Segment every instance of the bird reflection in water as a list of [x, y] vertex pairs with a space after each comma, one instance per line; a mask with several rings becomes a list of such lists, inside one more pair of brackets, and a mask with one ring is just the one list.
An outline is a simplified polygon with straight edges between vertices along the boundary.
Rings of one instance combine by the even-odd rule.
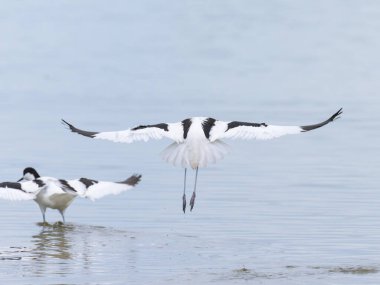
[[[44, 276], [47, 274], [54, 274], [58, 276], [66, 276], [75, 273], [75, 264], [79, 261], [82, 265], [82, 270], [87, 271], [91, 268], [91, 259], [87, 242], [88, 236], [82, 230], [80, 225], [70, 224], [64, 224], [59, 222], [54, 224], [41, 223], [37, 224], [42, 227], [40, 232], [32, 237], [32, 241], [34, 247], [31, 253], [31, 257], [33, 261], [30, 265], [33, 276]], [[82, 240], [77, 238], [77, 234], [81, 236]]]
[[32, 237], [33, 248], [29, 252], [29, 262], [27, 263], [24, 272], [28, 272], [35, 277], [43, 277], [49, 274], [62, 277], [72, 276], [76, 274], [85, 274], [82, 276], [103, 272], [105, 268], [111, 268], [115, 269], [114, 264], [120, 265], [125, 264], [121, 268], [125, 271], [125, 265], [130, 264], [134, 265], [136, 262], [136, 255], [134, 252], [136, 248], [134, 235], [128, 232], [107, 227], [75, 224], [64, 224], [59, 222], [51, 225], [44, 223], [37, 224], [42, 227], [40, 232]]
[[56, 223], [51, 225], [46, 223], [42, 223], [42, 229], [39, 234], [33, 236], [32, 242], [36, 246], [34, 250], [34, 257], [39, 260], [48, 258], [69, 259], [73, 258], [71, 253], [72, 245], [69, 239], [67, 239], [67, 235], [75, 229], [74, 225], [60, 223]]

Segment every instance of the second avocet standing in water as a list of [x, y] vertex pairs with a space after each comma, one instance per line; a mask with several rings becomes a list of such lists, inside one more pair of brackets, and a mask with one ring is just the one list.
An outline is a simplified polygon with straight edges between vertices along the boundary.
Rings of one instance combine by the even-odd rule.
[[206, 117], [194, 117], [175, 123], [163, 123], [148, 125], [142, 125], [129, 129], [121, 131], [101, 132], [84, 131], [63, 120], [63, 123], [69, 127], [71, 131], [91, 138], [108, 140], [116, 142], [130, 143], [141, 140], [147, 141], [151, 138], [155, 139], [168, 138], [175, 141], [163, 151], [163, 159], [168, 162], [185, 168], [183, 202], [183, 210], [185, 213], [186, 205], [186, 174], [187, 168], [195, 169], [196, 173], [193, 193], [190, 202], [190, 210], [193, 210], [196, 193], [196, 188], [198, 168], [207, 166], [210, 163], [214, 163], [225, 156], [228, 151], [226, 145], [220, 140], [229, 138], [254, 139], [266, 140], [275, 138], [290, 134], [297, 134], [315, 129], [323, 126], [337, 119], [342, 112], [342, 108], [328, 119], [320, 123], [311, 125], [299, 126], [281, 126], [271, 125], [264, 123], [255, 123], [236, 121], [225, 122]]
[[65, 221], [64, 212], [77, 196], [87, 198], [94, 201], [107, 195], [116, 194], [132, 189], [141, 180], [141, 175], [134, 175], [123, 181], [119, 182], [107, 182], [84, 178], [72, 180], [66, 180], [49, 177], [41, 177], [34, 168], [29, 167], [24, 169], [22, 178], [17, 182], [4, 182], [0, 183], [0, 198], [11, 200], [34, 200], [40, 207], [43, 217], [44, 224], [46, 222], [45, 217], [46, 208], [57, 209], [60, 213], [64, 223]]

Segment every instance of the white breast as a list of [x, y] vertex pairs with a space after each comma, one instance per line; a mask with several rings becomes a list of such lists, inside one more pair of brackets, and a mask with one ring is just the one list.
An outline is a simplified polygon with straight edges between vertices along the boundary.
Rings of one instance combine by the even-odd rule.
[[64, 191], [54, 183], [48, 183], [48, 185], [46, 188], [39, 192], [35, 200], [38, 204], [42, 205], [49, 208], [63, 210], [67, 208], [71, 203], [76, 196], [70, 193], [68, 193]]

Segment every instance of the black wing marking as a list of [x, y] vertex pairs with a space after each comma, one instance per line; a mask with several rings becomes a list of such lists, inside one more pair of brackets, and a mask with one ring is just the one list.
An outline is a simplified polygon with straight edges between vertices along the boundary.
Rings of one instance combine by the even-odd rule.
[[93, 185], [99, 183], [97, 182], [99, 181], [85, 178], [80, 178], [79, 181], [85, 185], [86, 189]]
[[341, 117], [338, 116], [341, 115], [343, 113], [341, 108], [333, 115], [328, 119], [327, 120], [322, 122], [318, 124], [303, 126], [299, 127], [303, 130], [301, 131], [304, 132], [309, 131], [314, 129], [319, 128]]
[[64, 189], [65, 190], [69, 190], [75, 192], [77, 192], [77, 190], [71, 186], [68, 182], [68, 181], [61, 179], [59, 179], [59, 181]]
[[210, 136], [210, 132], [212, 128], [215, 124], [216, 120], [212, 118], [208, 118], [202, 123], [202, 127], [205, 135], [208, 140]]
[[40, 186], [40, 188], [46, 185], [42, 180], [38, 179], [31, 181], [38, 185], [39, 188]]
[[168, 128], [168, 124], [164, 123], [159, 123], [161, 124], [149, 125], [141, 125], [131, 129], [133, 131], [134, 131], [147, 128], [152, 128], [154, 127], [162, 129], [165, 131], [169, 131]]
[[188, 134], [188, 132], [192, 123], [191, 119], [186, 119], [181, 122], [182, 123], [183, 131], [183, 138], [186, 139]]
[[73, 132], [80, 134], [87, 137], [93, 138], [100, 132], [96, 132], [86, 131], [82, 130], [75, 127], [71, 124], [62, 119], [62, 123], [66, 126]]
[[265, 123], [254, 123], [244, 122], [236, 121], [232, 121], [227, 124], [227, 128], [225, 132], [226, 132], [231, 129], [241, 126], [261, 127], [265, 127], [269, 126]]
[[22, 189], [21, 183], [13, 182], [4, 182], [0, 183], [0, 188], [10, 188], [20, 190], [26, 193], [26, 191]]

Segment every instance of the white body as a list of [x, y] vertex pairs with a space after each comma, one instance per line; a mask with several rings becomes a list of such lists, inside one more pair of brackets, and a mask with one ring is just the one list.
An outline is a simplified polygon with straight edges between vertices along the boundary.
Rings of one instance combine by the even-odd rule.
[[186, 139], [179, 143], [175, 142], [168, 146], [162, 153], [162, 158], [167, 162], [177, 166], [181, 166], [185, 168], [190, 167], [194, 169], [198, 167], [205, 167], [211, 163], [215, 163], [222, 158], [229, 152], [228, 145], [218, 140], [212, 141], [206, 138], [205, 134], [202, 127], [202, 122], [207, 118], [197, 117], [192, 119], [192, 123], [189, 129]]
[[44, 178], [46, 185], [46, 187], [42, 188], [37, 194], [34, 200], [40, 207], [42, 211], [42, 209], [46, 210], [48, 208], [59, 210], [60, 212], [64, 212], [66, 209], [74, 200], [78, 195], [73, 191], [64, 191], [58, 184], [56, 179], [50, 178]]

